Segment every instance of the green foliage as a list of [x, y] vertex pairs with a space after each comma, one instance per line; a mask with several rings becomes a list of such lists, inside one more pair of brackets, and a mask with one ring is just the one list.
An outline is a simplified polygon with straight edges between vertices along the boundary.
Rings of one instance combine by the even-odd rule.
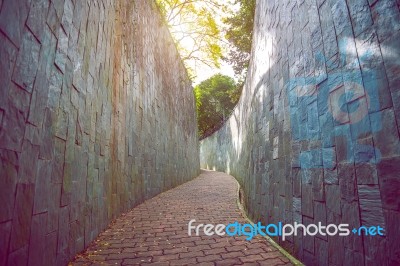
[[[228, 117], [239, 99], [243, 85], [243, 81], [249, 62], [251, 47], [255, 5], [255, 0], [234, 0], [230, 1], [216, 0], [156, 0], [168, 26], [190, 75], [195, 75], [194, 71], [199, 65], [203, 64], [213, 67], [219, 67], [219, 60], [222, 58], [234, 67], [235, 74], [242, 80], [237, 83], [231, 78], [220, 74], [215, 75], [196, 86], [194, 90], [196, 102], [200, 138], [204, 138], [220, 128]], [[240, 11], [228, 13], [228, 4], [232, 5], [232, 1], [236, 4], [240, 4]], [[223, 22], [227, 28], [222, 39]], [[224, 47], [224, 43], [229, 45]], [[222, 55], [227, 52], [227, 56]]]
[[214, 131], [218, 130], [229, 116], [236, 104], [240, 96], [241, 90], [241, 86], [235, 83], [235, 82], [231, 77], [220, 74], [217, 74], [202, 82], [194, 88], [196, 100], [199, 134], [201, 139], [213, 133]]
[[250, 58], [252, 38], [253, 27], [255, 11], [255, 0], [237, 0], [234, 2], [240, 4], [240, 8], [239, 11], [224, 19], [224, 23], [228, 25], [225, 37], [229, 41], [231, 48], [224, 60], [233, 66], [235, 74], [244, 77], [248, 67]]
[[[222, 50], [220, 45], [221, 35], [220, 27], [215, 20], [216, 12], [226, 9], [216, 0], [156, 0], [174, 38], [180, 52], [183, 61], [188, 69], [194, 64], [204, 64], [211, 67], [219, 67], [219, 61], [222, 57]], [[190, 66], [187, 62], [193, 62]]]

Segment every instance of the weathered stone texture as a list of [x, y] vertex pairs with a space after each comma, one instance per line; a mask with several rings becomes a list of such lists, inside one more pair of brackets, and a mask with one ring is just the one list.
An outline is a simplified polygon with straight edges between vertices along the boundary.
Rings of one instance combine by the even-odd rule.
[[[237, 178], [244, 190], [244, 202], [251, 217], [265, 223], [288, 222], [290, 216], [294, 221], [306, 223], [348, 223], [353, 227], [378, 225], [386, 229], [385, 236], [316, 237], [313, 242], [310, 238], [299, 236], [287, 239], [289, 243], [279, 242], [307, 265], [363, 265], [400, 265], [400, 248], [394, 239], [400, 237], [398, 224], [394, 222], [400, 215], [400, 144], [399, 140], [400, 118], [400, 20], [399, 1], [389, 0], [357, 0], [353, 1], [313, 0], [298, 1], [284, 0], [257, 1], [251, 62], [242, 96], [230, 119], [218, 132], [201, 142], [200, 157], [202, 167], [228, 172]], [[259, 167], [260, 160], [269, 167]]]
[[198, 146], [194, 98], [190, 81], [168, 30], [154, 2], [138, 0], [101, 1], [49, 0], [0, 1], [0, 203], [0, 265], [66, 265], [75, 254], [83, 249], [117, 216], [147, 199], [193, 178], [199, 174]]

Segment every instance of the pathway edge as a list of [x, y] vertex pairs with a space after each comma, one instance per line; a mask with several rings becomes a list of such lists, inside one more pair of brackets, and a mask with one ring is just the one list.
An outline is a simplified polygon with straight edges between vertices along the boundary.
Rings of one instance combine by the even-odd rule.
[[[261, 237], [265, 238], [265, 239], [273, 246], [286, 257], [290, 260], [290, 262], [297, 266], [303, 266], [305, 265], [289, 253], [277, 243], [270, 237], [266, 235]], [[254, 222], [248, 217], [246, 212], [240, 201], [239, 192], [240, 194], [240, 187], [241, 187], [238, 181], [234, 178], [237, 184], [236, 198], [236, 202], [239, 209], [242, 215], [250, 224], [254, 226]]]

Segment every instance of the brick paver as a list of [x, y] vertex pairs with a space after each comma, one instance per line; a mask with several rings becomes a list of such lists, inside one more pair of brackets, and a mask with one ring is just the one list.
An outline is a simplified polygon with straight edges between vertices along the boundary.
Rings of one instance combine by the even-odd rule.
[[[117, 264], [128, 265], [192, 265], [196, 264], [201, 265], [291, 265], [289, 260], [263, 238], [257, 236], [250, 241], [245, 240], [245, 236], [207, 236], [202, 233], [198, 236], [188, 236], [188, 222], [192, 219], [196, 219], [195, 225], [200, 223], [225, 224], [237, 221], [242, 224], [247, 222], [242, 216], [236, 204], [237, 184], [233, 177], [223, 173], [203, 170], [201, 175], [195, 179], [146, 201], [120, 217], [105, 231], [81, 254], [77, 255], [70, 265], [97, 265], [102, 264], [113, 265]], [[274, 256], [264, 256], [269, 253]]]

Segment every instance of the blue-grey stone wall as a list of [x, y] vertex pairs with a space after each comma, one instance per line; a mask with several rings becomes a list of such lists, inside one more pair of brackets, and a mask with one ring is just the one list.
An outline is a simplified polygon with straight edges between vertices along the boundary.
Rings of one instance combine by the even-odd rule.
[[303, 0], [299, 1], [279, 0], [258, 0], [257, 4], [251, 62], [243, 93], [235, 111], [222, 129], [200, 143], [201, 167], [228, 172], [237, 178], [243, 188], [245, 205], [250, 216], [256, 221], [267, 223], [289, 223], [300, 222], [306, 225], [312, 223], [333, 224], [348, 223], [351, 229], [361, 226], [382, 226], [385, 230], [385, 236], [359, 236], [335, 237], [318, 235], [314, 237], [298, 235], [285, 240], [276, 239], [283, 246], [307, 265], [396, 265], [400, 264], [400, 145], [399, 140], [400, 118], [400, 22], [399, 1], [391, 0], [336, 0]]
[[0, 0], [0, 204], [0, 265], [65, 265], [78, 252], [82, 250], [118, 215], [148, 198], [191, 179], [199, 174], [198, 146], [194, 99], [191, 84], [169, 33], [153, 1], [110, 0], [94, 1], [84, 0]]

